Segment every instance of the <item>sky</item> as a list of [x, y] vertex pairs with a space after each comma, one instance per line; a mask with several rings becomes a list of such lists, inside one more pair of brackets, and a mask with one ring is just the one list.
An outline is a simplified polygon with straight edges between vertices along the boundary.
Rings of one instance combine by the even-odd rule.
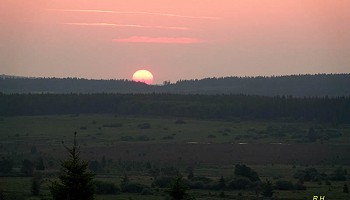
[[73, 77], [99, 79], [130, 79], [136, 70], [145, 69], [152, 72], [156, 83], [189, 79], [198, 79], [208, 77], [243, 76], [259, 76], [326, 73], [350, 73], [350, 0], [169, 0], [13, 0], [1, 0], [0, 13], [0, 74], [40, 77]]

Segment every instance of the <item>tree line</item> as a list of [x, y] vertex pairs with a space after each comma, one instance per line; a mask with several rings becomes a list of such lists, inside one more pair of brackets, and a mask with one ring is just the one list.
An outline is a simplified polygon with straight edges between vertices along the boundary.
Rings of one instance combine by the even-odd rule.
[[329, 123], [350, 123], [350, 97], [339, 97], [335, 98], [325, 97], [309, 97], [300, 98], [280, 96], [273, 97], [244, 95], [187, 95], [165, 94], [102, 94], [0, 94], [0, 116], [32, 115], [83, 114], [99, 113], [106, 114], [153, 116], [163, 116], [193, 118], [233, 120], [273, 120], [300, 121], [304, 122], [311, 121]]
[[7, 93], [100, 93], [164, 93], [187, 94], [239, 94], [262, 95], [266, 96], [289, 95], [298, 97], [311, 96], [346, 96], [350, 95], [350, 74], [318, 74], [314, 75], [301, 75], [279, 76], [272, 76], [266, 77], [262, 76], [252, 77], [224, 77], [184, 80], [180, 80], [174, 83], [170, 83], [170, 81], [166, 81], [161, 85], [148, 85], [127, 80], [96, 80], [73, 78], [28, 78], [22, 77], [0, 76], [0, 92]]

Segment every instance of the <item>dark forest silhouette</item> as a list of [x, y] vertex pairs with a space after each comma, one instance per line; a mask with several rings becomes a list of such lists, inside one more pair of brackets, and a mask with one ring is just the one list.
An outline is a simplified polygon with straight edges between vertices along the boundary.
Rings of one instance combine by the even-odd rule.
[[270, 96], [284, 95], [289, 96], [289, 95], [298, 97], [311, 96], [350, 96], [350, 74], [318, 74], [316, 75], [300, 75], [264, 77], [260, 76], [256, 77], [231, 77], [211, 78], [187, 80], [180, 80], [172, 84], [166, 80], [164, 85], [148, 85], [127, 80], [93, 80], [73, 78], [29, 78], [5, 76], [0, 76], [0, 92], [7, 93], [164, 93], [187, 94], [244, 94]]
[[151, 94], [9, 94], [0, 94], [0, 116], [33, 115], [68, 114], [88, 114], [92, 113], [111, 114], [151, 116], [164, 116], [212, 119], [237, 120], [274, 120], [297, 121], [307, 122], [308, 121], [323, 122], [336, 124], [350, 122], [350, 97], [339, 97], [335, 98], [323, 97], [298, 98], [281, 96], [275, 97], [254, 96], [246, 95], [187, 95], [165, 94], [156, 94]]

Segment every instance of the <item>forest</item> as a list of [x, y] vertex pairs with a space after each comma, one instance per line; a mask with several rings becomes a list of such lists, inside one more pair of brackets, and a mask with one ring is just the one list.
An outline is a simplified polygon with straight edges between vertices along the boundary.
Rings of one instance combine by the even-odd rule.
[[159, 94], [153, 93], [151, 94], [0, 94], [0, 116], [34, 115], [75, 114], [89, 114], [93, 113], [102, 114], [115, 114], [128, 115], [151, 116], [160, 116], [183, 117], [205, 119], [244, 120], [280, 120], [291, 121], [333, 123], [333, 124], [344, 123], [350, 123], [350, 97], [339, 97], [333, 98], [327, 97], [309, 97], [300, 98], [280, 96], [275, 97], [271, 97], [244, 95], [193, 95]]
[[187, 94], [245, 94], [252, 95], [275, 96], [314, 97], [322, 97], [327, 95], [332, 97], [345, 96], [350, 96], [350, 87], [346, 87], [350, 84], [350, 74], [317, 74], [315, 75], [298, 75], [262, 77], [264, 76], [252, 77], [230, 77], [210, 78], [186, 80], [180, 80], [174, 83], [167, 81], [160, 85], [148, 85], [127, 80], [94, 80], [78, 78], [35, 78], [17, 77], [2, 75], [0, 77], [0, 92], [7, 93], [164, 93]]

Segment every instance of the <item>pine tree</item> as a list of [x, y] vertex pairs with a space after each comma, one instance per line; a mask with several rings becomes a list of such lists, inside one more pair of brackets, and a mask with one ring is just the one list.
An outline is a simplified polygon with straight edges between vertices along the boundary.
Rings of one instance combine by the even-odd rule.
[[40, 194], [41, 183], [42, 179], [41, 181], [41, 176], [39, 175], [37, 175], [33, 177], [31, 181], [31, 191], [32, 195], [37, 196]]
[[263, 184], [262, 191], [262, 195], [265, 197], [272, 197], [274, 192], [273, 190], [273, 186], [271, 182], [267, 180], [267, 182]]
[[349, 191], [347, 183], [344, 183], [343, 188], [343, 192], [345, 193], [349, 193]]
[[226, 188], [226, 184], [225, 180], [223, 176], [221, 176], [221, 179], [220, 177], [218, 185], [220, 189], [225, 189]]
[[61, 168], [61, 173], [59, 177], [59, 181], [54, 181], [50, 186], [50, 190], [54, 200], [94, 200], [95, 186], [93, 180], [93, 174], [88, 171], [88, 163], [80, 159], [80, 152], [76, 142], [76, 131], [74, 134], [74, 144], [72, 148], [65, 147], [69, 154], [69, 158], [62, 163]]
[[183, 180], [182, 176], [177, 176], [174, 181], [169, 190], [167, 191], [169, 195], [170, 195], [172, 199], [176, 200], [180, 200], [185, 199], [185, 198], [187, 195], [186, 190], [187, 192], [188, 188], [183, 181]]

